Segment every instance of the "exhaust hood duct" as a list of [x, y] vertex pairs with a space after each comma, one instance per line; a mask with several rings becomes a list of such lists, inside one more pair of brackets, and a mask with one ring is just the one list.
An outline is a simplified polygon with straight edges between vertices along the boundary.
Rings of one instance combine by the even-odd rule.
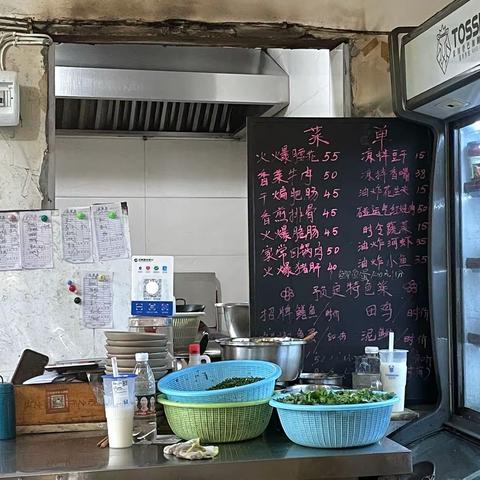
[[191, 47], [166, 47], [155, 45], [97, 45], [61, 44], [56, 47], [55, 87], [56, 103], [56, 127], [58, 133], [118, 135], [227, 137], [236, 138], [243, 136], [248, 116], [272, 116], [289, 104], [289, 76], [264, 52], [258, 49]]

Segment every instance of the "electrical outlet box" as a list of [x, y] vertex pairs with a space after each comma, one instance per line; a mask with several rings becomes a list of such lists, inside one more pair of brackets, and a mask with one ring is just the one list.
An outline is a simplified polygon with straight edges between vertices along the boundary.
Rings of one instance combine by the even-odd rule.
[[7, 126], [15, 126], [19, 125], [20, 113], [19, 84], [18, 83], [17, 72], [9, 71], [0, 71], [0, 127]]

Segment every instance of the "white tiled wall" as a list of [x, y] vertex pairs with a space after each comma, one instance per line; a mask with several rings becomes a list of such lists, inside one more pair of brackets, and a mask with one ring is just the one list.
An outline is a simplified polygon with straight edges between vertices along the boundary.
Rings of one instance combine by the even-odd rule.
[[56, 186], [57, 208], [101, 202], [124, 200], [128, 202], [133, 253], [175, 255], [175, 271], [215, 272], [220, 282], [224, 301], [248, 302], [247, 181], [246, 142], [217, 140], [196, 140], [121, 138], [57, 137]]
[[144, 143], [142, 139], [130, 138], [83, 138], [75, 137], [69, 138], [57, 137], [58, 144], [56, 146], [58, 158], [56, 165], [56, 197], [83, 197], [143, 197], [145, 192], [144, 153]]
[[245, 144], [234, 141], [196, 140], [157, 140], [148, 140], [145, 144], [146, 174], [146, 196], [151, 197], [170, 197], [177, 198], [182, 197], [189, 198], [193, 197], [208, 198], [224, 197], [229, 198], [247, 198], [247, 176]]
[[146, 249], [148, 253], [159, 252], [169, 255], [206, 255], [210, 256], [245, 255], [247, 251], [247, 202], [245, 198], [173, 198], [159, 198], [147, 197], [146, 208]]

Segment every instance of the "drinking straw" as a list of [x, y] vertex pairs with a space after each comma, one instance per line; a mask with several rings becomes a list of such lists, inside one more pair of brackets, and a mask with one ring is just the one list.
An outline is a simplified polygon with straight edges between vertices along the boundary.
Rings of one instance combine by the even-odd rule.
[[[393, 351], [394, 349], [394, 333], [395, 332], [391, 331], [389, 333], [389, 345], [388, 349], [389, 351]], [[113, 366], [113, 363], [112, 364]]]
[[117, 358], [116, 357], [112, 357], [111, 360], [113, 373], [114, 377], [118, 377], [119, 375], [117, 360]]

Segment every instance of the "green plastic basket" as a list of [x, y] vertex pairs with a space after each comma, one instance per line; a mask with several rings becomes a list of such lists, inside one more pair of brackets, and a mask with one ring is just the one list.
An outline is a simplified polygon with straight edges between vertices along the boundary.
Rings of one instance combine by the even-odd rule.
[[233, 403], [215, 403], [205, 404], [181, 403], [168, 400], [163, 396], [159, 396], [158, 400], [164, 407], [166, 417], [172, 431], [178, 436], [186, 440], [197, 438], [204, 442], [228, 443], [252, 439], [262, 434], [269, 423], [273, 408], [268, 404], [270, 399]]

